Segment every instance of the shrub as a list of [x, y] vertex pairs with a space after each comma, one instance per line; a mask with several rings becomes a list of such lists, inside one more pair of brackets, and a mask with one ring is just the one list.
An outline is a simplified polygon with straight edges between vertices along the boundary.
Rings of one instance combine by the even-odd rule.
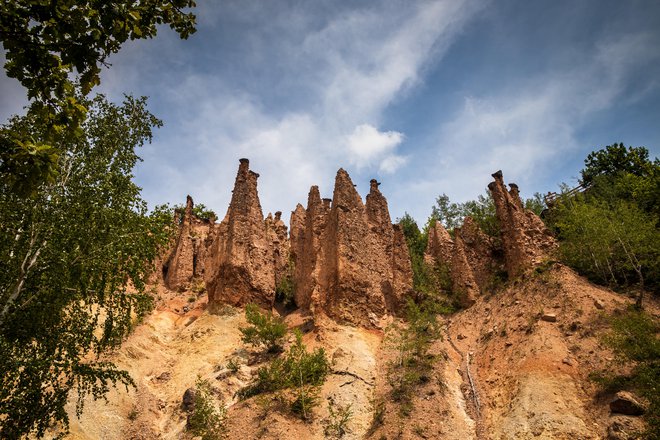
[[353, 413], [351, 409], [352, 405], [350, 404], [342, 406], [343, 405], [335, 405], [333, 400], [328, 403], [329, 418], [326, 421], [324, 429], [324, 435], [329, 438], [341, 439], [348, 431], [348, 423], [352, 417]]
[[295, 285], [293, 280], [294, 270], [294, 263], [292, 259], [290, 259], [287, 268], [287, 272], [285, 276], [281, 278], [276, 288], [275, 297], [277, 302], [281, 303], [286, 307], [290, 306], [294, 304], [294, 299]]
[[304, 418], [308, 418], [310, 409], [318, 404], [318, 387], [323, 384], [330, 370], [328, 359], [323, 348], [318, 348], [310, 353], [302, 342], [302, 332], [295, 330], [296, 340], [284, 356], [276, 358], [267, 365], [258, 369], [257, 376], [250, 385], [238, 391], [238, 398], [245, 399], [263, 393], [285, 390], [292, 390], [293, 400], [288, 403], [292, 411]]
[[282, 340], [287, 332], [287, 327], [281, 318], [273, 316], [272, 312], [261, 313], [257, 305], [251, 303], [246, 306], [245, 310], [246, 320], [251, 325], [240, 329], [242, 335], [242, 342], [257, 346], [266, 346], [268, 352], [272, 353], [281, 351], [282, 347]]
[[196, 385], [195, 402], [193, 411], [188, 418], [187, 427], [194, 435], [199, 436], [204, 440], [216, 440], [225, 437], [227, 433], [227, 422], [226, 409], [223, 405], [217, 406], [214, 401], [212, 394], [210, 383], [206, 380], [198, 378]]
[[430, 377], [436, 357], [429, 353], [430, 346], [436, 340], [441, 337], [439, 325], [436, 318], [438, 312], [436, 303], [430, 300], [417, 305], [414, 301], [409, 300], [406, 307], [407, 326], [398, 329], [399, 334], [393, 343], [398, 352], [396, 360], [389, 365], [387, 373], [388, 380], [391, 387], [390, 394], [391, 399], [400, 405], [400, 410], [403, 415], [409, 415], [413, 407], [412, 401], [417, 387], [430, 381]]
[[[624, 200], [608, 203], [598, 198], [575, 197], [563, 199], [555, 214], [555, 225], [559, 232], [560, 241], [560, 253], [564, 262], [594, 281], [614, 287], [624, 287], [636, 282], [644, 290], [645, 281], [657, 281], [660, 270], [660, 252], [656, 244], [660, 241], [660, 233], [655, 226], [654, 218], [640, 209], [634, 204]], [[641, 294], [638, 299], [640, 307], [642, 300]]]
[[238, 372], [240, 368], [240, 364], [238, 362], [235, 358], [230, 358], [226, 365], [226, 368], [233, 373], [234, 373]]
[[649, 401], [649, 408], [645, 415], [646, 420], [649, 427], [644, 438], [656, 440], [660, 439], [660, 322], [645, 312], [633, 308], [621, 314], [611, 318], [612, 329], [603, 339], [606, 344], [612, 348], [616, 356], [617, 364], [629, 364], [632, 368], [628, 375], [615, 375], [605, 372], [596, 373], [592, 378], [598, 382], [608, 391], [614, 392], [624, 388], [634, 390]]

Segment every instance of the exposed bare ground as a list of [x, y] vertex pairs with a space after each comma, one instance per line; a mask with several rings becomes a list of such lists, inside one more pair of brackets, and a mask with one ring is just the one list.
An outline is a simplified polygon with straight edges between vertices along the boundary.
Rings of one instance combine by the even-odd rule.
[[[224, 314], [212, 315], [205, 311], [205, 295], [189, 304], [190, 293], [176, 294], [160, 286], [161, 304], [111, 357], [122, 368], [127, 369], [138, 385], [136, 389], [111, 390], [106, 401], [88, 401], [82, 419], [75, 419], [73, 403], [68, 407], [72, 418], [70, 439], [168, 439], [191, 438], [185, 429], [186, 415], [180, 408], [183, 392], [194, 385], [197, 376], [210, 380], [218, 398], [228, 406], [229, 439], [323, 439], [328, 417], [328, 405], [352, 406], [346, 439], [409, 439], [418, 438], [437, 439], [588, 439], [605, 438], [612, 419], [605, 400], [596, 397], [596, 389], [587, 374], [608, 364], [612, 357], [600, 343], [599, 335], [604, 326], [603, 314], [631, 303], [622, 296], [593, 285], [559, 264], [543, 272], [528, 274], [488, 297], [478, 298], [475, 305], [446, 321], [444, 335], [430, 349], [438, 358], [432, 379], [416, 390], [413, 412], [404, 416], [388, 396], [387, 364], [396, 355], [384, 332], [340, 325], [324, 317], [311, 318], [296, 311], [286, 318], [289, 327], [305, 329], [304, 341], [308, 348], [325, 347], [333, 369], [321, 391], [321, 403], [311, 421], [302, 421], [282, 408], [272, 396], [255, 397], [239, 403], [233, 393], [247, 384], [264, 359], [241, 342], [239, 328], [245, 325], [242, 310], [227, 308]], [[224, 366], [233, 358], [242, 366], [233, 374]], [[542, 320], [543, 314], [555, 314], [556, 322]], [[657, 306], [649, 305], [657, 314]]]

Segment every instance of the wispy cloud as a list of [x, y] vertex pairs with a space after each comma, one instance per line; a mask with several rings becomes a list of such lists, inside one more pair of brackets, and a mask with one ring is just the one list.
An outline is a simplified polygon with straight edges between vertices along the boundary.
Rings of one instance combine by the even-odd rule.
[[658, 36], [631, 33], [600, 41], [592, 54], [576, 64], [559, 66], [555, 69], [527, 78], [515, 78], [501, 84], [500, 88], [478, 96], [466, 96], [460, 109], [439, 127], [434, 136], [447, 146], [431, 153], [425, 162], [427, 167], [435, 169], [437, 178], [429, 179], [429, 173], [421, 173], [423, 177], [410, 182], [407, 188], [430, 201], [440, 192], [447, 191], [455, 200], [465, 200], [483, 192], [492, 172], [502, 168], [507, 180], [518, 182], [529, 196], [531, 187], [538, 189], [543, 179], [559, 165], [567, 154], [583, 150], [577, 132], [593, 115], [601, 111], [615, 108], [636, 94], [630, 88], [647, 91], [659, 84], [648, 78], [636, 82], [635, 77], [641, 66], [658, 59], [660, 55], [655, 48], [660, 44]]
[[393, 153], [398, 145], [402, 142], [404, 137], [402, 133], [394, 131], [381, 132], [370, 124], [361, 124], [348, 136], [347, 140], [348, 148], [350, 155], [348, 159], [353, 164], [360, 168], [376, 163], [380, 163], [380, 168], [385, 170], [390, 173], [396, 171], [396, 169], [404, 163], [403, 158], [394, 154]]
[[[247, 7], [253, 15], [245, 16], [242, 9], [228, 8], [227, 13], [235, 12], [253, 25], [237, 37], [249, 52], [241, 59], [240, 72], [233, 72], [226, 65], [218, 64], [219, 72], [198, 72], [174, 71], [168, 85], [160, 88], [158, 100], [169, 109], [169, 117], [155, 144], [145, 151], [145, 161], [138, 174], [148, 198], [156, 202], [181, 198], [188, 192], [204, 203], [222, 211], [227, 206], [238, 157], [249, 157], [252, 161], [251, 167], [260, 173], [260, 191], [263, 208], [268, 211], [293, 209], [296, 203], [305, 200], [309, 187], [317, 183], [329, 197], [336, 169], [347, 166], [357, 184], [364, 187], [375, 174], [395, 172], [406, 164], [406, 157], [397, 151], [405, 140], [405, 134], [382, 126], [382, 114], [390, 103], [404, 95], [419, 82], [423, 71], [430, 63], [437, 62], [461, 30], [461, 26], [475, 14], [479, 5], [471, 1], [412, 1], [403, 8], [400, 2], [385, 2], [360, 8], [325, 11], [321, 18], [314, 10], [297, 10], [293, 19], [288, 15], [292, 10], [277, 11], [267, 7], [263, 10]], [[109, 76], [123, 78], [123, 69], [116, 63]], [[146, 62], [163, 63], [155, 52], [146, 54]], [[140, 87], [145, 78], [135, 78], [135, 85]], [[215, 27], [221, 16], [209, 19]], [[121, 80], [110, 80], [112, 86], [122, 84]]]

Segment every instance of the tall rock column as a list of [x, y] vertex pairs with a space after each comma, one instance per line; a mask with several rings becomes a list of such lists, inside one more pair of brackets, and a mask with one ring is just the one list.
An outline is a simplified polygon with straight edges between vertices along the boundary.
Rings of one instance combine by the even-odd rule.
[[274, 301], [275, 283], [275, 270], [273, 258], [273, 244], [267, 230], [258, 196], [257, 185], [258, 174], [249, 170], [249, 159], [241, 159], [230, 204], [226, 215], [220, 225], [211, 250], [213, 270], [207, 283], [210, 307], [224, 303], [235, 305], [243, 305], [253, 301], [264, 307], [271, 307]]
[[317, 304], [325, 302], [325, 290], [322, 290], [322, 281], [320, 277], [322, 268], [329, 263], [324, 260], [323, 245], [329, 207], [329, 203], [322, 200], [317, 186], [311, 186], [308, 196], [307, 208], [305, 212], [302, 234], [295, 238], [292, 236], [292, 246], [296, 246], [297, 251], [295, 273], [295, 279], [296, 291], [294, 297], [296, 303], [299, 307], [313, 309]]
[[469, 263], [465, 250], [465, 245], [461, 236], [461, 230], [456, 228], [453, 253], [451, 264], [452, 291], [459, 296], [461, 303], [464, 307], [468, 307], [472, 305], [480, 292], [479, 287], [475, 280], [473, 269]]
[[380, 260], [386, 258], [384, 254], [379, 254], [374, 237], [370, 234], [370, 227], [364, 205], [347, 172], [341, 168], [336, 175], [332, 207], [329, 215], [325, 243], [325, 263], [322, 268], [324, 288], [327, 292], [326, 313], [336, 319], [360, 325], [369, 325], [372, 317], [379, 317], [386, 313], [386, 302], [381, 290], [382, 273]]
[[[186, 205], [182, 220], [180, 225], [175, 247], [163, 268], [165, 285], [170, 289], [175, 290], [185, 290], [192, 279], [194, 274], [194, 245], [192, 236], [193, 232], [193, 199], [188, 194], [186, 202]], [[175, 218], [179, 217], [175, 214]]]
[[274, 218], [269, 214], [265, 221], [268, 233], [273, 246], [273, 256], [275, 275], [275, 285], [279, 286], [283, 279], [289, 275], [290, 244], [287, 231], [287, 227], [281, 219], [281, 211], [276, 211]]
[[429, 264], [433, 264], [437, 262], [442, 264], [451, 265], [452, 258], [454, 247], [454, 243], [449, 233], [441, 223], [440, 221], [435, 221], [429, 229], [427, 245], [424, 257], [425, 261]]
[[[378, 181], [373, 178], [370, 182], [370, 191], [366, 198], [365, 208], [371, 236], [374, 240], [376, 257], [372, 263], [373, 269], [381, 275], [381, 289], [383, 293], [387, 308], [392, 311], [398, 310], [402, 304], [404, 295], [412, 286], [412, 269], [407, 245], [401, 229], [397, 226], [392, 225], [387, 201], [380, 191]], [[379, 254], [387, 258], [378, 258]]]
[[498, 171], [492, 175], [495, 180], [488, 185], [496, 206], [496, 213], [500, 226], [506, 269], [509, 277], [516, 277], [529, 268], [534, 266], [547, 256], [548, 252], [556, 247], [556, 242], [550, 232], [533, 212], [524, 209], [518, 194], [518, 188], [516, 184], [511, 184], [511, 191], [507, 191], [503, 181], [502, 171]]

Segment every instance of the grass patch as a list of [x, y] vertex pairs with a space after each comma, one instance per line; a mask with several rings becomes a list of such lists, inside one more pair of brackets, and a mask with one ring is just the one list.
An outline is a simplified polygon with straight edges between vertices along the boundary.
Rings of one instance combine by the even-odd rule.
[[631, 369], [630, 374], [620, 375], [605, 371], [598, 372], [590, 377], [600, 384], [605, 392], [614, 392], [625, 389], [636, 392], [650, 403], [645, 416], [648, 428], [643, 437], [652, 440], [660, 440], [660, 321], [640, 309], [631, 308], [611, 317], [611, 331], [604, 336], [603, 342], [614, 350], [617, 363], [630, 365]]
[[302, 418], [307, 420], [311, 415], [311, 410], [319, 404], [318, 395], [319, 387], [323, 384], [330, 370], [328, 359], [323, 348], [319, 348], [309, 353], [302, 341], [302, 333], [296, 330], [294, 343], [284, 355], [273, 360], [267, 365], [258, 369], [256, 377], [250, 385], [238, 391], [237, 396], [242, 400], [259, 394], [280, 391], [285, 391], [291, 411]]
[[262, 313], [256, 304], [251, 303], [246, 306], [245, 311], [246, 319], [250, 326], [238, 329], [242, 332], [242, 341], [257, 347], [261, 346], [265, 346], [270, 353], [275, 353], [282, 350], [282, 341], [287, 332], [287, 327], [281, 318], [274, 316], [272, 312]]
[[213, 398], [210, 383], [206, 380], [198, 378], [196, 384], [195, 393], [194, 408], [187, 421], [187, 427], [194, 435], [202, 438], [202, 440], [217, 440], [225, 437], [227, 433], [227, 421], [226, 408], [222, 404], [218, 406]]
[[409, 416], [413, 408], [413, 399], [419, 386], [430, 382], [434, 364], [437, 360], [436, 356], [429, 353], [430, 346], [436, 340], [441, 337], [440, 326], [437, 321], [438, 307], [433, 301], [426, 301], [419, 304], [409, 300], [406, 306], [406, 313], [407, 325], [398, 329], [398, 335], [393, 342], [398, 353], [395, 361], [390, 363], [387, 370], [387, 377], [391, 388], [390, 393], [391, 400], [398, 404], [401, 415]]

